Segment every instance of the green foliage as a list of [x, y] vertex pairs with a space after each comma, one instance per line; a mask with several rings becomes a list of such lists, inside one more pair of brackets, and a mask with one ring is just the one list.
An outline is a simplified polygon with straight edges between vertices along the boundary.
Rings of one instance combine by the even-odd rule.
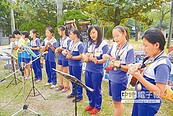
[[31, 21], [32, 22], [27, 22], [22, 24], [21, 26], [20, 24], [19, 30], [22, 31], [28, 31], [28, 32], [32, 29], [36, 29], [39, 35], [44, 35], [45, 33], [45, 29], [46, 25], [44, 23]]
[[10, 24], [10, 3], [5, 0], [1, 0], [0, 3], [1, 4], [0, 7], [0, 28], [4, 29], [5, 33], [11, 33], [11, 28], [9, 24]]
[[106, 22], [114, 22], [114, 24], [115, 26], [120, 24], [121, 23], [123, 19], [129, 18], [133, 18], [138, 21], [144, 22], [149, 25], [151, 24], [153, 20], [148, 17], [147, 17], [146, 13], [151, 11], [151, 9], [158, 9], [160, 5], [164, 2], [168, 1], [170, 0], [120, 0], [122, 1], [118, 0], [95, 0], [91, 1], [82, 1], [81, 4], [81, 8], [83, 12], [94, 18], [97, 18]]
[[108, 26], [107, 28], [106, 26], [105, 38], [107, 39], [112, 40], [112, 31], [114, 26]]
[[67, 10], [67, 12], [63, 14], [63, 15], [60, 21], [58, 21], [57, 25], [60, 26], [60, 25], [64, 25], [64, 22], [68, 20], [73, 20], [74, 18], [77, 24], [77, 21], [81, 19], [84, 20], [88, 19], [89, 17], [82, 13], [81, 11], [77, 10]]
[[[56, 5], [55, 1], [36, 0], [30, 0], [32, 1], [24, 0], [26, 1], [20, 0], [15, 7], [15, 10], [16, 20], [19, 20], [19, 22], [16, 22], [19, 26], [24, 23], [27, 22], [39, 22], [43, 25], [50, 26], [54, 28], [55, 27], [56, 27], [57, 18], [56, 17]], [[43, 29], [44, 31], [44, 28]]]

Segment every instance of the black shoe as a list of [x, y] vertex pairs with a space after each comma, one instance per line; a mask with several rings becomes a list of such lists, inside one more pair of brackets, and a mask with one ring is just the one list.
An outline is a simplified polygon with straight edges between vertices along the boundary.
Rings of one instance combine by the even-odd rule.
[[66, 97], [68, 98], [74, 98], [76, 96], [73, 94], [71, 94]]
[[83, 99], [81, 98], [77, 98], [72, 100], [73, 103], [78, 102], [79, 102]]

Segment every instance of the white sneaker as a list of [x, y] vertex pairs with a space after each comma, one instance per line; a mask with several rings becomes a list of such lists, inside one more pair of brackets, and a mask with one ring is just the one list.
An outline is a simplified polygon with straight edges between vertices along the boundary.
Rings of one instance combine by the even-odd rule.
[[51, 85], [50, 89], [52, 89], [56, 87], [56, 85]]
[[45, 86], [47, 86], [51, 85], [51, 83], [46, 83]]
[[35, 81], [37, 82], [41, 82], [41, 80], [39, 79], [37, 80]]

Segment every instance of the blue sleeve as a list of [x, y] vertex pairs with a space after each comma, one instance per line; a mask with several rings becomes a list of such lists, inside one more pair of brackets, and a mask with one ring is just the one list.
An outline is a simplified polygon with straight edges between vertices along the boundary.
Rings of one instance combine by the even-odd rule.
[[57, 48], [57, 42], [54, 42], [53, 45], [54, 48]]
[[79, 54], [82, 54], [84, 50], [84, 46], [85, 45], [81, 44], [78, 46]]
[[42, 46], [45, 46], [45, 41], [43, 41]]
[[40, 39], [37, 39], [36, 42], [36, 46], [39, 47], [40, 47]]
[[106, 54], [108, 52], [109, 48], [108, 44], [107, 46], [106, 44], [104, 47], [103, 45], [102, 51], [103, 49], [103, 54]]
[[84, 48], [84, 53], [87, 53], [88, 51], [88, 45], [86, 44]]
[[134, 50], [132, 49], [128, 51], [126, 57], [126, 61], [125, 59], [126, 64], [135, 63], [135, 61]]
[[57, 43], [57, 47], [60, 47], [60, 40], [58, 40]]
[[68, 44], [66, 49], [69, 50], [70, 50], [70, 43]]
[[170, 74], [170, 67], [169, 69], [168, 65], [164, 64], [160, 64], [162, 65], [158, 65], [154, 70], [155, 70], [155, 75], [156, 79], [155, 77], [155, 82], [166, 84], [167, 84]]
[[67, 42], [67, 48], [70, 44], [71, 40], [69, 39]]
[[113, 47], [111, 47], [107, 52], [106, 54], [111, 55], [111, 52]]

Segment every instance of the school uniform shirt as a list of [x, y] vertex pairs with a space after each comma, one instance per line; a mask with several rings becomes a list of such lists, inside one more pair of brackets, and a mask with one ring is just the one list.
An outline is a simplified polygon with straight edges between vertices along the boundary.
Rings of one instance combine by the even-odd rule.
[[[35, 38], [35, 39], [31, 41], [31, 47], [36, 48], [36, 47], [40, 47], [40, 39], [39, 38]], [[40, 50], [31, 50], [37, 55], [41, 54], [40, 53]]]
[[[49, 46], [48, 51], [48, 53], [44, 55], [44, 59], [50, 62], [55, 62], [56, 60], [56, 55], [54, 51], [52, 51], [52, 50]], [[46, 38], [44, 40], [42, 45], [44, 46], [47, 45], [47, 42], [50, 42], [52, 46], [56, 49], [57, 47], [57, 41], [53, 36], [50, 40]]]
[[10, 44], [11, 54], [17, 58], [18, 58], [17, 51], [18, 50], [14, 50], [15, 44], [16, 46], [16, 41], [14, 42], [10, 42]]
[[26, 50], [25, 52], [24, 46], [25, 47], [30, 45], [30, 40], [29, 39], [26, 41], [24, 41], [24, 45], [22, 45], [23, 48], [22, 49], [24, 50], [21, 54], [21, 57], [24, 58], [30, 58], [30, 56], [27, 52]]
[[[149, 66], [144, 68], [144, 73], [143, 71], [144, 77], [145, 79], [155, 85], [157, 83], [167, 84], [171, 70], [171, 66], [172, 68], [170, 60], [167, 58], [162, 57], [163, 52], [157, 56], [152, 62]], [[142, 84], [142, 90], [140, 91], [148, 91]]]
[[[167, 58], [162, 58], [162, 56], [163, 52], [154, 58], [156, 59], [150, 60], [149, 66], [145, 67], [143, 72], [143, 76], [146, 80], [155, 85], [158, 83], [167, 84], [168, 80], [171, 70], [171, 63], [169, 59]], [[147, 114], [140, 109], [149, 110], [151, 111], [149, 112], [148, 112], [148, 116], [156, 114], [160, 107], [161, 103], [161, 99], [156, 95], [152, 93], [145, 87], [140, 83], [138, 81], [137, 85], [140, 84], [141, 84], [142, 88], [141, 90], [136, 90], [136, 95], [135, 102], [133, 108], [132, 116], [136, 116], [139, 113], [141, 116], [143, 113], [143, 116], [145, 115], [146, 116]]]
[[[77, 56], [83, 53], [84, 47], [83, 43], [79, 40], [79, 42], [78, 40], [75, 44], [74, 41], [71, 41], [69, 45], [69, 48], [68, 48], [70, 52], [72, 55], [73, 56]], [[82, 60], [75, 60], [69, 59], [68, 62], [69, 65], [72, 66], [82, 66]]]
[[[61, 37], [60, 41], [60, 45], [63, 49], [67, 49], [71, 41], [71, 40], [67, 35], [63, 40]], [[66, 56], [65, 56], [61, 53], [59, 53], [58, 56], [58, 60], [64, 60], [62, 61], [66, 60], [64, 61], [68, 60], [66, 58]]]
[[[108, 44], [105, 40], [103, 40], [100, 45], [96, 48], [96, 45], [93, 43], [89, 44], [89, 42], [85, 47], [84, 51], [85, 53], [89, 52], [87, 53], [92, 53], [96, 54], [99, 53], [100, 55], [101, 56], [97, 56], [98, 61], [99, 60], [102, 59], [103, 54], [106, 54], [109, 49]], [[103, 73], [103, 64], [95, 64], [94, 62], [90, 61], [91, 62], [87, 62], [86, 69], [88, 71], [96, 73]]]
[[[131, 45], [127, 42], [123, 47], [122, 45], [122, 49], [118, 50], [118, 44], [116, 43], [114, 43], [110, 50], [109, 50], [107, 54], [111, 55], [113, 58], [117, 58], [118, 56], [118, 58], [121, 62], [122, 65], [131, 64], [129, 63], [134, 63], [135, 61], [134, 55], [134, 51]], [[127, 81], [128, 76], [127, 73], [118, 68], [116, 69], [118, 70], [110, 70], [109, 73], [109, 80], [116, 83], [122, 83], [126, 81]]]

